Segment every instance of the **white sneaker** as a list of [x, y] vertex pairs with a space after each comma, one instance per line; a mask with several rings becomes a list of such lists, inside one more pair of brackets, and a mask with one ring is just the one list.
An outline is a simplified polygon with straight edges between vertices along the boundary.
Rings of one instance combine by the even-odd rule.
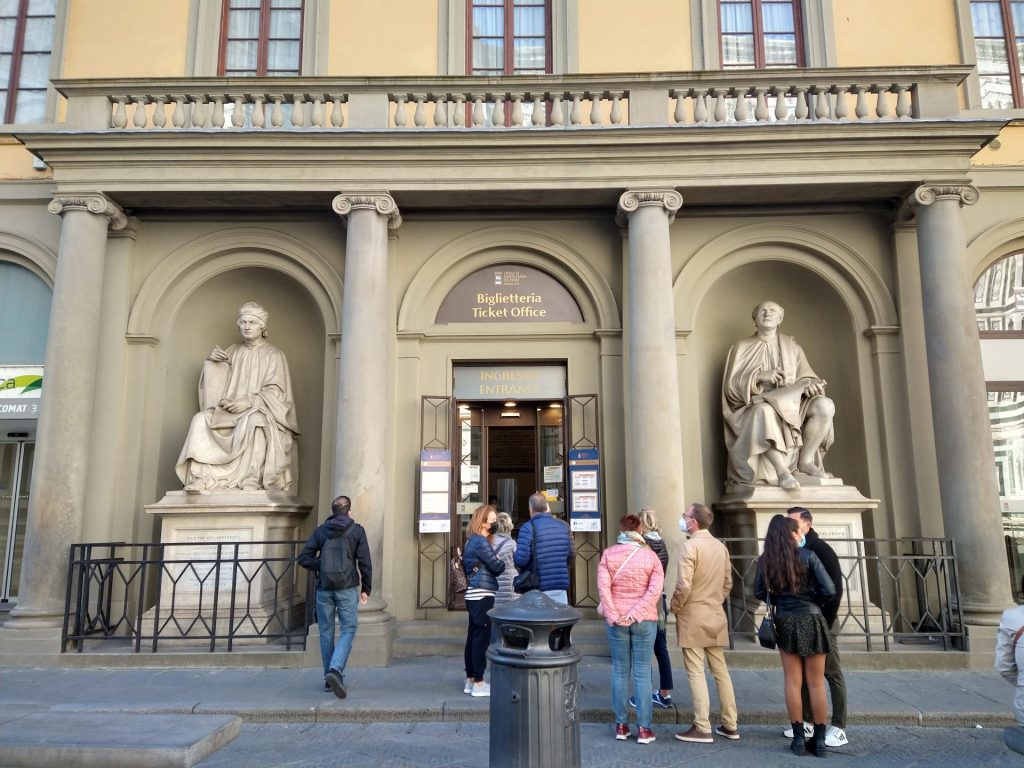
[[472, 679], [467, 679], [464, 686], [464, 694], [471, 694], [472, 692], [474, 683], [473, 683]]
[[484, 681], [480, 683], [474, 683], [472, 687], [471, 696], [476, 697], [490, 697], [490, 685]]
[[[804, 734], [805, 738], [813, 738], [813, 724], [804, 722], [803, 725]], [[785, 738], [793, 739], [793, 730], [791, 726], [782, 731]]]
[[825, 742], [828, 747], [838, 747], [847, 745], [848, 741], [846, 733], [844, 729], [829, 725], [826, 731]]

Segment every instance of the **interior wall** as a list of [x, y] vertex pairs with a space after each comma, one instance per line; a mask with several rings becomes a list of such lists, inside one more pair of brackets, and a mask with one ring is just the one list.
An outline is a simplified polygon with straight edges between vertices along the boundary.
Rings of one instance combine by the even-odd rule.
[[780, 331], [797, 339], [816, 373], [828, 382], [827, 394], [836, 402], [835, 443], [825, 458], [825, 469], [871, 496], [869, 481], [855, 331], [851, 315], [838, 294], [824, 279], [802, 267], [771, 258], [780, 249], [764, 247], [764, 260], [738, 267], [718, 280], [702, 298], [690, 343], [690, 354], [699, 393], [700, 425], [683, 425], [702, 448], [703, 481], [709, 501], [723, 495], [727, 462], [722, 423], [721, 386], [728, 351], [735, 342], [754, 333], [751, 311], [762, 301], [770, 299], [782, 304], [786, 314]]
[[325, 322], [308, 293], [300, 284], [276, 271], [265, 268], [244, 268], [222, 273], [206, 282], [187, 299], [175, 319], [169, 338], [163, 343], [159, 374], [163, 379], [164, 398], [159, 431], [159, 463], [156, 500], [169, 490], [181, 490], [182, 485], [175, 472], [175, 465], [186, 435], [191, 418], [198, 408], [197, 386], [203, 362], [215, 345], [225, 348], [241, 341], [236, 324], [238, 308], [247, 301], [256, 301], [269, 312], [268, 341], [282, 351], [288, 360], [301, 435], [297, 442], [299, 454], [298, 486], [292, 491], [315, 506], [319, 497], [321, 440], [323, 420]]

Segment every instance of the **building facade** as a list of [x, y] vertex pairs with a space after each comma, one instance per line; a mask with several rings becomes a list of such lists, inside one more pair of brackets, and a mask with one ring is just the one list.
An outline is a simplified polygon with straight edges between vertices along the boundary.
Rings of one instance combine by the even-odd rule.
[[[962, 607], [972, 627], [993, 626], [1019, 581], [1024, 452], [1024, 274], [1024, 142], [1021, 64], [1014, 55], [1024, 22], [1009, 0], [656, 0], [640, 4], [593, 0], [135, 0], [114, 11], [106, 0], [10, 0], [0, 5], [8, 72], [0, 174], [0, 366], [27, 410], [1, 412], [3, 485], [4, 599], [15, 606], [0, 633], [0, 649], [58, 640], [65, 603], [68, 547], [79, 542], [160, 540], [161, 521], [145, 507], [182, 488], [174, 467], [194, 411], [200, 366], [212, 347], [236, 341], [236, 308], [255, 300], [269, 311], [271, 339], [290, 361], [299, 428], [295, 494], [313, 508], [299, 528], [308, 535], [338, 492], [350, 495], [381, 567], [366, 622], [390, 638], [392, 620], [413, 621], [456, 603], [445, 587], [446, 559], [475, 507], [493, 497], [521, 523], [528, 494], [543, 488], [585, 551], [600, 552], [625, 512], [652, 505], [671, 531], [688, 500], [718, 501], [727, 475], [719, 392], [728, 347], [751, 332], [750, 309], [768, 297], [786, 307], [784, 331], [799, 339], [837, 406], [836, 439], [827, 467], [879, 504], [863, 521], [868, 538], [950, 537], [958, 547]], [[586, 576], [577, 582], [577, 600], [586, 605]]]

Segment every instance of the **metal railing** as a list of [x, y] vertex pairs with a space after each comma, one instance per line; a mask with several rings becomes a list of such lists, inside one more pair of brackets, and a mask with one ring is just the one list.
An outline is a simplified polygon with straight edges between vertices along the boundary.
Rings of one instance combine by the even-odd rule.
[[239, 650], [235, 646], [264, 644], [276, 650], [305, 650], [307, 628], [314, 620], [314, 604], [304, 596], [314, 594], [313, 574], [298, 566], [297, 556], [305, 542], [297, 541], [182, 544], [84, 543], [71, 546], [61, 648], [82, 652], [87, 645], [137, 653], [191, 647], [211, 652]]
[[[857, 539], [827, 540], [837, 553], [843, 573], [843, 597], [834, 627], [836, 635], [844, 647], [863, 643], [865, 649], [891, 651], [902, 645], [940, 645], [945, 650], [967, 650], [967, 640], [960, 602], [954, 540], [930, 538], [900, 538], [896, 539]], [[756, 643], [755, 633], [764, 613], [764, 604], [752, 597], [758, 554], [764, 539], [722, 538], [730, 552], [734, 585], [726, 605], [730, 634], [730, 648], [736, 648], [737, 641]]]

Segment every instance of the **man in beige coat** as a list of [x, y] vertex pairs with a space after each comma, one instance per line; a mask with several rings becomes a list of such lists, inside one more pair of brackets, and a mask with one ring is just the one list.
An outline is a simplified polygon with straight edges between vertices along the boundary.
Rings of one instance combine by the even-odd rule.
[[716, 734], [731, 740], [739, 740], [736, 703], [733, 687], [724, 656], [724, 648], [728, 643], [728, 626], [723, 604], [732, 585], [731, 567], [727, 547], [712, 536], [709, 529], [713, 521], [713, 512], [706, 506], [694, 503], [684, 513], [685, 528], [690, 537], [683, 545], [679, 554], [676, 586], [671, 603], [671, 610], [676, 616], [677, 639], [682, 651], [690, 685], [694, 712], [694, 724], [688, 731], [676, 734], [676, 740], [712, 744], [709, 692], [705, 676], [705, 658], [715, 680], [722, 712], [722, 723], [715, 730]]

